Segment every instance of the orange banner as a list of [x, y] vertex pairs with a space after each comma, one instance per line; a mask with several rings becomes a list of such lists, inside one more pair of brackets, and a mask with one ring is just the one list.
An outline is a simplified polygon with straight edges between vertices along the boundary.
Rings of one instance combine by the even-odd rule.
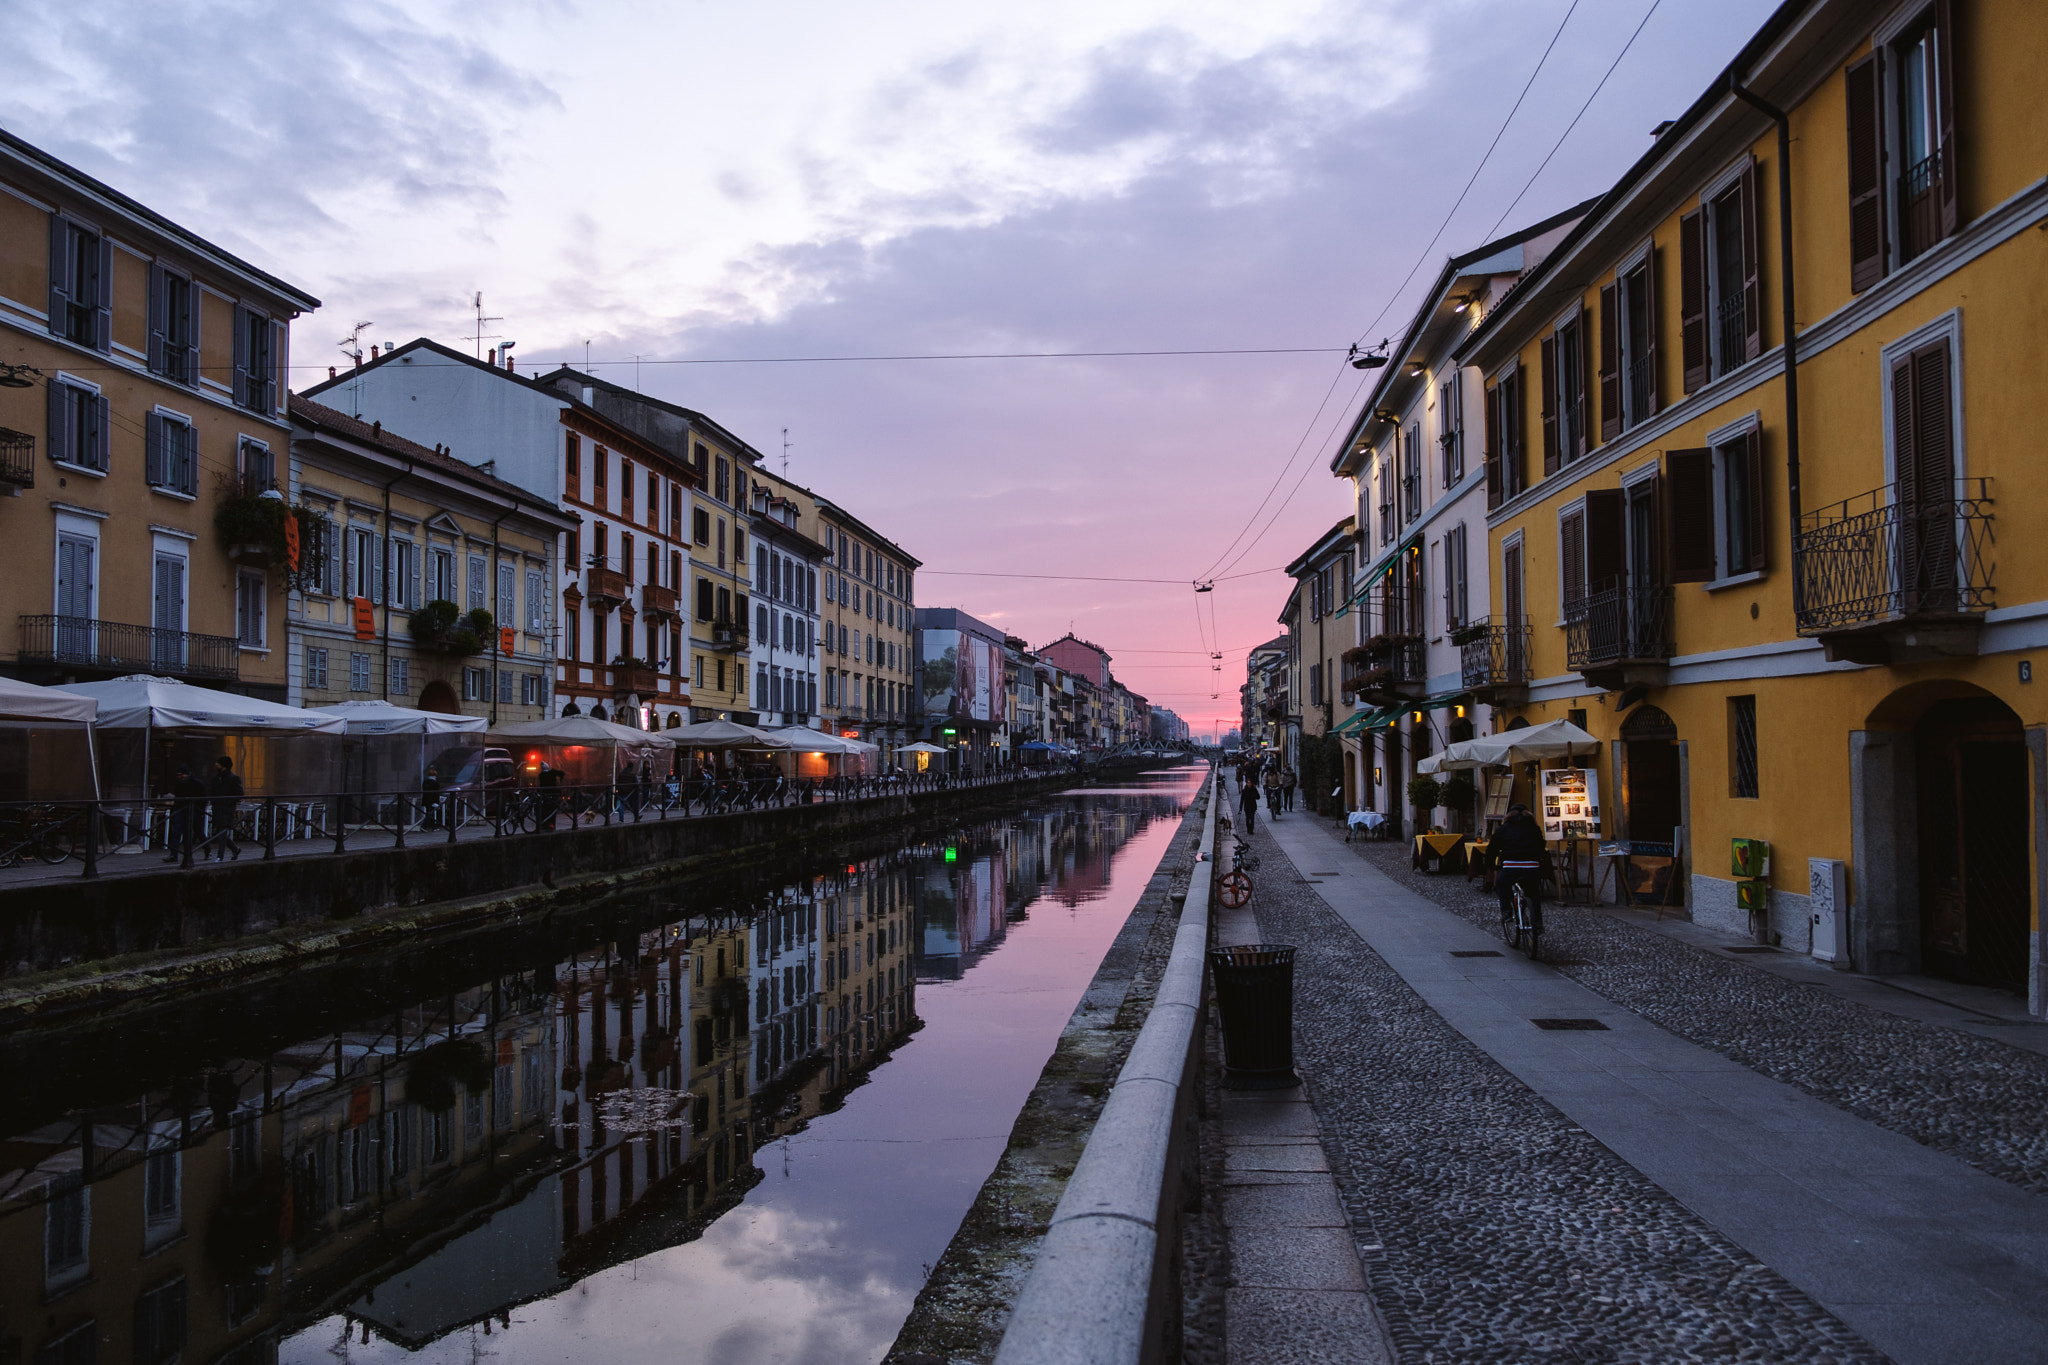
[[375, 637], [375, 624], [373, 607], [370, 598], [363, 596], [353, 598], [356, 639], [369, 641]]
[[297, 516], [288, 509], [285, 521], [285, 542], [288, 567], [294, 572], [300, 568], [301, 554], [300, 529]]
[[510, 656], [515, 653], [515, 628], [507, 626], [499, 629], [499, 648], [502, 655]]

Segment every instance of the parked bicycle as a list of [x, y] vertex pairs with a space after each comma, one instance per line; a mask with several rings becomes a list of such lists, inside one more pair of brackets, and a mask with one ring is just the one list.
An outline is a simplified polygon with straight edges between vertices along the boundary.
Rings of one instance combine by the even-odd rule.
[[1218, 899], [1225, 908], [1236, 909], [1248, 903], [1254, 890], [1251, 874], [1258, 870], [1260, 861], [1248, 841], [1239, 838], [1236, 843], [1232, 869], [1218, 882]]
[[50, 865], [60, 864], [70, 857], [74, 848], [70, 818], [59, 818], [47, 807], [10, 808], [0, 819], [0, 866], [16, 866], [34, 859]]

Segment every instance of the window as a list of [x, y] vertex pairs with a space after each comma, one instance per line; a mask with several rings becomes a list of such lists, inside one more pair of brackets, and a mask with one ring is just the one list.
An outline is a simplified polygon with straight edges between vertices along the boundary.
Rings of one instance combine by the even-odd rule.
[[1655, 252], [1652, 248], [1641, 262], [1623, 270], [1614, 283], [1601, 288], [1601, 363], [1600, 376], [1601, 440], [1612, 440], [1624, 430], [1640, 423], [1657, 412], [1656, 367]]
[[156, 1365], [178, 1358], [187, 1340], [187, 1281], [180, 1276], [139, 1296], [134, 1307], [134, 1344], [133, 1359], [137, 1365]]
[[714, 586], [710, 579], [700, 577], [697, 581], [695, 616], [701, 622], [708, 622], [714, 620]]
[[471, 555], [467, 557], [467, 581], [466, 610], [486, 609], [487, 564], [483, 556]]
[[90, 1193], [78, 1172], [63, 1175], [47, 1185], [45, 1199], [45, 1242], [46, 1280], [53, 1285], [84, 1276], [88, 1268], [90, 1243]]
[[1758, 772], [1758, 755], [1755, 695], [1728, 697], [1728, 717], [1731, 796], [1737, 798], [1755, 798], [1759, 795]]
[[1422, 509], [1422, 429], [1419, 422], [1409, 425], [1403, 444], [1402, 459], [1403, 463], [1401, 488], [1403, 517], [1404, 523], [1412, 523], [1420, 516]]
[[393, 607], [409, 610], [419, 606], [420, 565], [416, 545], [409, 539], [392, 538], [387, 541], [389, 578], [386, 596]]
[[593, 488], [594, 488], [593, 500], [601, 507], [608, 506], [604, 491], [606, 489], [609, 458], [606, 448], [601, 445], [594, 445], [591, 459]]
[[1439, 386], [1438, 416], [1443, 488], [1449, 489], [1463, 480], [1465, 472], [1463, 435], [1462, 386], [1455, 370], [1452, 376]]
[[508, 705], [513, 702], [513, 675], [510, 671], [500, 670], [497, 674], [497, 700], [499, 704]]
[[428, 552], [425, 597], [427, 601], [455, 601], [457, 592], [454, 565], [454, 555], [452, 550], [433, 545]]
[[520, 701], [522, 705], [532, 706], [541, 704], [543, 700], [541, 687], [542, 679], [540, 675], [531, 673], [521, 673], [520, 678], [521, 688]]
[[463, 701], [488, 701], [490, 697], [490, 676], [487, 669], [473, 667], [465, 667], [462, 672], [463, 692]]
[[544, 634], [546, 626], [544, 607], [545, 603], [544, 576], [541, 570], [529, 569], [526, 575], [527, 629], [532, 634]]
[[389, 688], [391, 695], [399, 697], [411, 696], [410, 677], [410, 659], [405, 657], [394, 657], [389, 660], [388, 677]]
[[622, 456], [620, 462], [619, 478], [620, 500], [620, 514], [623, 519], [630, 520], [634, 517], [634, 467], [630, 460]]
[[1578, 310], [1541, 341], [1543, 473], [1546, 478], [1587, 453], [1590, 446], [1587, 379], [1588, 330], [1583, 310]]
[[1681, 344], [1685, 392], [1691, 392], [1761, 354], [1761, 310], [1755, 164], [1745, 163], [1729, 187], [1703, 197], [1702, 207], [1680, 218], [1681, 288]]
[[661, 570], [659, 544], [650, 540], [646, 547], [646, 582], [650, 585], [659, 586], [661, 582]]
[[52, 215], [48, 305], [50, 331], [57, 336], [98, 351], [111, 351], [112, 243], [90, 227], [60, 215]]
[[265, 644], [265, 625], [266, 588], [264, 575], [260, 572], [242, 571], [237, 574], [236, 593], [237, 644], [246, 648], [263, 648]]
[[370, 689], [370, 678], [371, 656], [365, 653], [350, 653], [350, 666], [349, 691], [353, 693], [368, 693]]
[[731, 486], [729, 462], [723, 457], [719, 457], [715, 463], [715, 475], [714, 494], [719, 502], [730, 504], [731, 500], [730, 496]]
[[693, 513], [693, 537], [697, 544], [708, 546], [711, 540], [711, 521], [709, 511], [703, 508], [694, 508]]
[[1581, 601], [1587, 596], [1585, 510], [1582, 505], [1564, 514], [1559, 521], [1560, 600], [1568, 612], [1572, 605]]
[[305, 666], [305, 687], [313, 689], [325, 689], [329, 686], [328, 673], [329, 651], [325, 648], [309, 646], [306, 651]]
[[276, 375], [284, 349], [283, 325], [252, 309], [237, 304], [235, 312], [234, 355], [234, 401], [240, 406], [255, 411], [268, 412], [275, 408], [278, 389]]
[[1846, 70], [1851, 287], [1859, 292], [1952, 234], [1960, 227], [1953, 29], [1950, 4], [1938, 3], [1921, 10], [1894, 33], [1880, 34], [1871, 54]]
[[1767, 535], [1764, 508], [1765, 477], [1760, 430], [1754, 426], [1708, 448], [1667, 451], [1664, 518], [1670, 540], [1670, 577], [1672, 582], [1707, 582], [1765, 570], [1767, 562]]
[[670, 485], [669, 516], [669, 535], [671, 539], [681, 540], [684, 536], [683, 525], [684, 486], [678, 483]]
[[180, 415], [158, 410], [146, 414], [146, 480], [152, 488], [188, 496], [197, 496], [197, 444], [196, 433], [190, 422]]
[[1446, 530], [1442, 544], [1445, 622], [1447, 628], [1453, 628], [1463, 624], [1468, 619], [1467, 528], [1462, 524]]
[[1391, 455], [1380, 460], [1378, 465], [1380, 538], [1382, 548], [1391, 544], [1395, 534], [1394, 478]]
[[160, 264], [151, 264], [150, 269], [147, 364], [152, 373], [176, 383], [196, 387], [199, 377], [198, 310], [196, 293], [190, 279]]
[[1319, 705], [1323, 703], [1322, 688], [1322, 670], [1320, 662], [1309, 666], [1308, 671], [1308, 700], [1311, 705]]
[[508, 627], [517, 622], [516, 599], [516, 570], [512, 564], [501, 562], [498, 567], [497, 624]]
[[144, 1160], [143, 1203], [145, 1246], [154, 1246], [176, 1235], [181, 1225], [181, 1190], [182, 1156], [175, 1136], [158, 1133], [149, 1135], [149, 1149]]
[[581, 459], [581, 448], [580, 437], [572, 432], [565, 436], [565, 492], [568, 497], [582, 499]]
[[632, 581], [634, 570], [634, 559], [633, 536], [628, 533], [622, 533], [620, 540], [620, 567], [622, 575], [628, 582]]
[[1492, 509], [1517, 496], [1527, 488], [1527, 473], [1523, 448], [1523, 367], [1518, 363], [1499, 376], [1494, 386], [1487, 390], [1485, 412], [1485, 439], [1487, 468], [1488, 508]]
[[111, 424], [110, 403], [96, 389], [60, 378], [48, 384], [48, 452], [53, 461], [102, 474], [108, 473]]

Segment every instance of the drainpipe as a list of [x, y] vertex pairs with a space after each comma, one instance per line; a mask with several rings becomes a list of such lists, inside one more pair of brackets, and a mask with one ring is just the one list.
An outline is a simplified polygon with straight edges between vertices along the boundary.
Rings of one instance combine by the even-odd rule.
[[1795, 626], [1803, 607], [1798, 552], [1802, 507], [1800, 473], [1800, 433], [1797, 376], [1798, 355], [1797, 344], [1792, 216], [1791, 137], [1788, 114], [1731, 77], [1729, 92], [1773, 120], [1777, 128], [1778, 157], [1779, 227], [1781, 243], [1781, 286], [1787, 435], [1786, 444], [1792, 585]]
[[383, 550], [379, 567], [380, 577], [384, 579], [382, 597], [383, 621], [380, 669], [382, 676], [380, 682], [380, 695], [384, 700], [389, 701], [389, 655], [391, 632], [392, 593], [389, 572], [392, 557], [390, 547], [391, 513], [391, 489], [414, 473], [413, 463], [408, 460], [405, 472], [385, 484], [383, 490]]
[[[519, 509], [516, 499], [512, 508], [499, 516], [492, 525], [492, 569], [494, 577], [491, 587], [492, 597], [496, 598], [495, 586], [496, 576], [502, 574], [502, 549], [500, 541], [500, 527], [503, 521]], [[499, 675], [503, 653], [494, 639], [491, 644], [493, 662], [491, 688], [491, 724], [496, 725], [498, 721]], [[501, 631], [506, 623], [499, 621], [497, 625]]]

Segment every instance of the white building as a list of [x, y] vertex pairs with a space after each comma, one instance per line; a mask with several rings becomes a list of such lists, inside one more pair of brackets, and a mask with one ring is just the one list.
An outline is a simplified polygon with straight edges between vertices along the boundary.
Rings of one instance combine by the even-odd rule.
[[819, 685], [819, 644], [820, 570], [831, 554], [824, 545], [798, 531], [799, 505], [757, 485], [750, 510], [754, 555], [754, 632], [752, 646], [755, 709], [764, 728], [821, 728]]

